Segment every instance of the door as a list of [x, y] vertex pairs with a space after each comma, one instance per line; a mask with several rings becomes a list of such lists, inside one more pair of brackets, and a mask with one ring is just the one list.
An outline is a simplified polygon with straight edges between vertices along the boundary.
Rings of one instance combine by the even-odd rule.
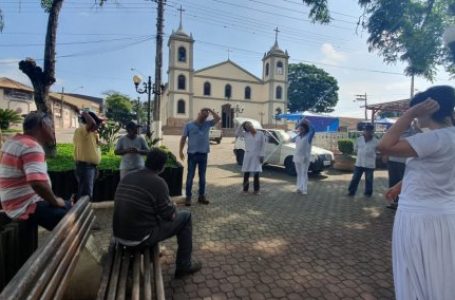
[[233, 128], [234, 123], [233, 125], [234, 114], [233, 110], [230, 104], [226, 104], [222, 106], [222, 128]]

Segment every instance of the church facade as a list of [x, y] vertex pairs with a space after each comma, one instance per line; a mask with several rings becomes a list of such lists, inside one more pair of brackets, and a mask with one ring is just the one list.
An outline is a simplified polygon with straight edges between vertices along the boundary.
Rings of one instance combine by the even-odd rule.
[[262, 59], [263, 70], [261, 79], [229, 59], [223, 62], [197, 70], [193, 69], [194, 55], [193, 50], [194, 40], [192, 36], [184, 32], [181, 23], [178, 30], [173, 32], [168, 41], [169, 53], [168, 84], [162, 99], [161, 110], [161, 118], [165, 130], [182, 128], [187, 121], [195, 119], [199, 111], [205, 107], [210, 108], [219, 113], [222, 119], [219, 127], [226, 129], [233, 128], [233, 121], [235, 117], [244, 117], [258, 120], [266, 127], [281, 125], [281, 122], [274, 119], [274, 115], [286, 111], [287, 103], [288, 53], [279, 48], [276, 35], [275, 43]]

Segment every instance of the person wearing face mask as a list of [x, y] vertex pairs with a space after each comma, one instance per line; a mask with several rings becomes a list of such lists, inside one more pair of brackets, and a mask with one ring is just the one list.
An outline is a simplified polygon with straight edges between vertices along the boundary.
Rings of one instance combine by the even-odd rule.
[[352, 179], [348, 188], [348, 196], [354, 196], [356, 192], [362, 176], [365, 172], [365, 186], [364, 195], [371, 198], [373, 191], [373, 186], [374, 170], [376, 166], [376, 149], [378, 142], [377, 138], [374, 135], [374, 128], [373, 124], [365, 124], [363, 135], [356, 139], [354, 150], [357, 153], [355, 167]]
[[307, 195], [308, 175], [308, 171], [310, 163], [311, 155], [312, 142], [315, 132], [308, 120], [304, 120], [298, 124], [297, 129], [299, 133], [295, 138], [296, 149], [293, 158], [297, 175], [297, 180], [296, 184], [297, 188], [297, 192], [303, 195]]
[[[453, 167], [455, 159], [455, 131], [453, 115], [455, 104], [455, 89], [449, 86], [435, 86], [417, 95], [410, 101], [410, 109], [406, 111], [383, 137], [378, 146], [382, 154], [404, 157], [411, 157], [407, 160], [403, 181], [393, 187], [385, 195], [390, 199], [400, 195], [400, 201], [395, 218], [392, 241], [392, 252], [396, 299], [400, 300], [415, 299], [427, 299], [444, 300], [453, 299], [455, 292], [454, 278], [455, 277], [455, 171]], [[404, 139], [399, 138], [415, 118], [424, 132]]]
[[264, 163], [265, 149], [265, 137], [263, 133], [255, 129], [251, 122], [245, 121], [236, 131], [236, 137], [243, 137], [245, 142], [245, 155], [243, 160], [242, 169], [243, 174], [244, 172], [243, 188], [243, 192], [247, 193], [249, 189], [249, 181], [250, 173], [253, 173], [254, 179], [253, 183], [254, 187], [254, 193], [256, 196], [259, 192], [260, 186], [259, 178], [262, 171], [262, 164]]
[[[186, 184], [186, 193], [185, 206], [191, 206], [192, 198], [192, 186], [197, 166], [198, 167], [199, 177], [199, 193], [198, 202], [205, 205], [209, 204], [205, 194], [207, 162], [210, 149], [209, 138], [209, 132], [211, 127], [216, 125], [221, 119], [219, 115], [211, 109], [207, 108], [202, 108], [195, 120], [190, 122], [185, 125], [179, 146], [180, 158], [183, 161], [185, 157], [183, 150], [188, 138], [188, 145], [187, 149], [188, 159], [188, 170]], [[213, 116], [213, 120], [207, 120], [210, 114]]]

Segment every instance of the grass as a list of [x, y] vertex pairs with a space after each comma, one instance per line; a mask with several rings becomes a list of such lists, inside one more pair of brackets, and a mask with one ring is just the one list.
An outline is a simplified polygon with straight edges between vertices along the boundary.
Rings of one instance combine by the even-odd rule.
[[[51, 158], [47, 159], [48, 169], [49, 171], [58, 172], [74, 170], [75, 167], [74, 156], [73, 157], [74, 149], [73, 144], [57, 144], [57, 155], [55, 158]], [[98, 169], [103, 170], [119, 170], [120, 163], [121, 157], [116, 155], [112, 153], [102, 152], [101, 162]], [[181, 165], [176, 161], [175, 157], [166, 147], [162, 147], [168, 154], [168, 160], [165, 167], [177, 167]]]

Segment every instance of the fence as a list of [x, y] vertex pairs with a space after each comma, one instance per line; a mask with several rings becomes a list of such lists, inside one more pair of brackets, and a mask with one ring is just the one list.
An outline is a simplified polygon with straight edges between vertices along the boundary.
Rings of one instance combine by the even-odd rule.
[[348, 133], [346, 132], [320, 132], [315, 134], [313, 141], [313, 145], [332, 151], [338, 151], [338, 140], [341, 139], [345, 139], [349, 138]]

